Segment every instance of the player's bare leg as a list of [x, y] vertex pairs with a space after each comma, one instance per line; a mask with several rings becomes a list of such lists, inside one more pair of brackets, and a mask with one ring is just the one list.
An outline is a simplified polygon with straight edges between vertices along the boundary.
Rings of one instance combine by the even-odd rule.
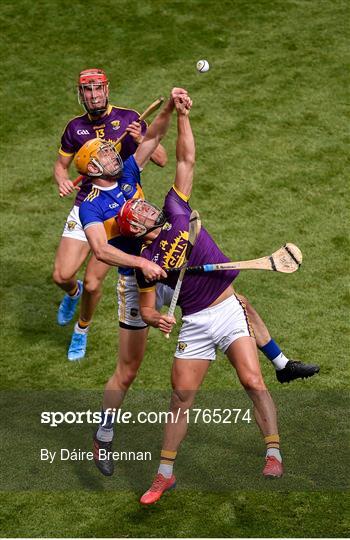
[[227, 357], [235, 368], [240, 381], [252, 400], [255, 409], [256, 408], [258, 413], [257, 418], [259, 427], [265, 437], [266, 436], [277, 432], [277, 423], [276, 410], [273, 402], [268, 392], [261, 373], [256, 346], [255, 339], [251, 337], [241, 337], [232, 343], [226, 352]]
[[76, 284], [76, 274], [84, 262], [90, 252], [90, 248], [88, 242], [66, 237], [61, 237], [61, 239], [56, 254], [54, 263], [53, 278], [54, 282], [63, 290], [68, 293]]
[[53, 279], [58, 286], [67, 293], [61, 303], [58, 312], [57, 320], [60, 325], [67, 325], [73, 317], [75, 309], [82, 291], [82, 283], [77, 281], [76, 274], [88, 255], [90, 250], [87, 242], [80, 240], [66, 237], [62, 237], [58, 248], [56, 254], [53, 273]]
[[263, 473], [265, 476], [278, 477], [283, 474], [282, 460], [279, 449], [279, 440], [276, 409], [274, 402], [265, 385], [260, 368], [256, 346], [255, 339], [251, 337], [241, 337], [233, 342], [227, 350], [226, 355], [236, 370], [239, 379], [252, 401], [255, 418], [264, 438], [267, 447], [265, 467]]
[[83, 292], [81, 298], [79, 319], [75, 325], [68, 351], [68, 360], [75, 361], [84, 358], [86, 352], [89, 327], [94, 313], [98, 303], [102, 295], [102, 287], [103, 281], [110, 267], [104, 263], [97, 260], [93, 254], [87, 265], [84, 278]]
[[144, 355], [147, 341], [148, 327], [137, 330], [129, 330], [125, 328], [119, 328], [119, 351], [117, 363], [115, 371], [106, 384], [103, 399], [103, 420], [96, 433], [94, 439], [94, 460], [97, 467], [104, 475], [109, 476], [113, 474], [114, 470], [114, 463], [111, 458], [101, 459], [100, 450], [111, 451], [114, 432], [113, 428], [114, 420], [113, 412], [121, 406], [128, 389], [132, 383], [136, 376]]
[[119, 328], [119, 348], [118, 359], [115, 371], [106, 384], [103, 401], [103, 409], [106, 410], [109, 408], [119, 408], [121, 405], [128, 389], [134, 380], [143, 359], [146, 347], [148, 331], [148, 327], [135, 330], [129, 330], [125, 328]]
[[84, 277], [84, 289], [80, 305], [80, 319], [85, 322], [91, 321], [99, 301], [102, 295], [102, 284], [110, 268], [110, 266], [100, 261], [99, 262], [93, 254], [87, 264], [87, 265]]
[[240, 301], [244, 303], [255, 334], [257, 346], [266, 357], [271, 361], [275, 368], [277, 380], [282, 383], [291, 381], [295, 379], [310, 377], [319, 372], [319, 366], [311, 364], [305, 364], [299, 361], [291, 360], [285, 356], [279, 347], [271, 337], [269, 331], [261, 317], [245, 297], [236, 293]]
[[180, 409], [180, 412], [177, 422], [167, 422], [165, 426], [163, 442], [163, 449], [177, 451], [180, 444], [186, 435], [188, 427], [187, 418], [184, 412], [192, 406], [197, 392], [208, 370], [210, 363], [208, 360], [186, 359], [180, 359], [174, 358], [171, 379], [173, 390], [170, 403], [169, 411], [171, 411], [174, 419], [176, 418]]
[[201, 384], [208, 370], [210, 363], [208, 360], [189, 359], [180, 359], [174, 358], [172, 370], [172, 384], [173, 390], [171, 398], [169, 410], [172, 414], [171, 418], [165, 423], [163, 443], [161, 452], [160, 463], [157, 474], [149, 490], [144, 493], [140, 500], [141, 504], [152, 504], [158, 500], [164, 492], [175, 487], [176, 480], [173, 474], [173, 468], [178, 448], [185, 437], [188, 429], [188, 420], [186, 412], [193, 404], [197, 391]]

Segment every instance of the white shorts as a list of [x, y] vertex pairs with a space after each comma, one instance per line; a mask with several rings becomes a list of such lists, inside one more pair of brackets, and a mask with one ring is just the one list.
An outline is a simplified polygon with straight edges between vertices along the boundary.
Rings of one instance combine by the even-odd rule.
[[73, 206], [67, 218], [62, 235], [64, 237], [70, 238], [87, 242], [87, 239], [79, 217], [79, 206]]
[[255, 337], [243, 303], [239, 301], [235, 295], [233, 295], [219, 304], [200, 311], [194, 314], [182, 317], [183, 323], [179, 334], [175, 357], [182, 359], [192, 358], [197, 359], [216, 360], [216, 349], [219, 348], [224, 354], [232, 342], [241, 337], [247, 336]]
[[[139, 299], [139, 295], [137, 283], [135, 275], [131, 275], [127, 276], [123, 275], [119, 275], [117, 286], [118, 310], [119, 325], [123, 328], [135, 329], [146, 328], [147, 324], [142, 319], [140, 314]], [[174, 291], [169, 287], [158, 282], [156, 289], [156, 309], [159, 310], [164, 305], [169, 305]]]

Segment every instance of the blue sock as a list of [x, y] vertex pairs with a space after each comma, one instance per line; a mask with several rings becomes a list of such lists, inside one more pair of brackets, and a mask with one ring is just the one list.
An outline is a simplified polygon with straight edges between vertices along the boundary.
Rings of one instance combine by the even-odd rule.
[[264, 355], [271, 361], [281, 354], [282, 351], [273, 339], [271, 339], [267, 344], [262, 347], [258, 347]]
[[262, 352], [273, 364], [276, 370], [284, 369], [288, 362], [288, 358], [286, 357], [278, 346], [272, 338], [265, 346], [259, 348]]

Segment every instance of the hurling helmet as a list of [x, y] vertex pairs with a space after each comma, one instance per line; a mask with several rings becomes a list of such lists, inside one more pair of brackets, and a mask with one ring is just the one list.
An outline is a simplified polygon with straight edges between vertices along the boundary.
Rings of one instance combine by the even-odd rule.
[[[88, 113], [94, 116], [102, 114], [107, 110], [109, 90], [109, 82], [105, 73], [102, 69], [92, 68], [91, 69], [87, 69], [80, 72], [78, 82], [78, 100]], [[97, 91], [102, 91], [102, 96], [104, 99], [104, 104], [97, 108], [91, 107], [91, 100], [93, 101], [101, 97], [97, 95]], [[92, 95], [88, 98], [86, 94], [86, 90], [91, 91]]]
[[[161, 209], [145, 200], [141, 199], [130, 199], [124, 203], [117, 217], [120, 232], [123, 236], [136, 237], [140, 237], [151, 231], [163, 226], [166, 220], [163, 212]], [[147, 222], [151, 222], [148, 226]]]
[[[87, 141], [74, 156], [74, 163], [76, 168], [80, 174], [96, 177], [106, 176], [109, 177], [118, 177], [122, 174], [123, 168], [123, 162], [120, 155], [116, 150], [113, 144], [98, 138]], [[94, 172], [90, 170], [88, 166], [91, 162], [98, 170]]]

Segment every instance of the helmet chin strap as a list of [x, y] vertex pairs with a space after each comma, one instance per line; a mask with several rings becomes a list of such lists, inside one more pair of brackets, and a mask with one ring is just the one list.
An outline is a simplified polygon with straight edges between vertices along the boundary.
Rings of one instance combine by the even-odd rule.
[[108, 107], [108, 100], [106, 100], [106, 104], [104, 108], [90, 110], [87, 106], [85, 102], [83, 102], [83, 105], [87, 113], [91, 116], [99, 116], [107, 111]]
[[99, 175], [98, 174], [98, 178], [105, 180], [116, 182], [118, 181], [118, 180], [122, 175], [123, 170], [122, 172], [122, 170], [117, 173], [118, 174], [113, 175], [104, 173]]

